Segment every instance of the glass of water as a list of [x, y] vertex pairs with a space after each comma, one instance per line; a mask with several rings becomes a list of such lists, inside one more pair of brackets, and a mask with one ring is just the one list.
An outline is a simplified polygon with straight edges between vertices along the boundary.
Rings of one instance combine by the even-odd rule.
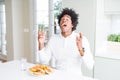
[[26, 71], [26, 69], [27, 59], [25, 58], [21, 58], [21, 69], [22, 71]]

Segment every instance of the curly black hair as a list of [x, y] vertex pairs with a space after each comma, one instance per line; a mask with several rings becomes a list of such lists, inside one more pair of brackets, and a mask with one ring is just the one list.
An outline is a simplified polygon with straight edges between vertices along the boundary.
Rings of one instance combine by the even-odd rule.
[[71, 17], [72, 23], [73, 26], [72, 31], [76, 30], [76, 29], [78, 22], [78, 16], [79, 16], [73, 9], [65, 8], [64, 8], [61, 13], [57, 16], [58, 20], [58, 24], [60, 25], [60, 21], [63, 16], [67, 14], [68, 15]]

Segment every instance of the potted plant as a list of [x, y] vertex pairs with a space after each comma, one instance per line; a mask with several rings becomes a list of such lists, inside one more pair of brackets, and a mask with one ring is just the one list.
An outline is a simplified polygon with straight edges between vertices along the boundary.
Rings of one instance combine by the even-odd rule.
[[120, 33], [118, 34], [112, 34], [108, 35], [107, 40], [107, 48], [110, 50], [119, 51], [120, 53]]
[[120, 34], [112, 34], [108, 35], [107, 41], [108, 40], [109, 41], [116, 42], [120, 42]]

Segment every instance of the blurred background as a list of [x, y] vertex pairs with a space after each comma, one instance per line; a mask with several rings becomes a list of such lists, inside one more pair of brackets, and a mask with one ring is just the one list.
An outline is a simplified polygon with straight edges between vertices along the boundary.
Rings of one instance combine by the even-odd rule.
[[79, 12], [79, 24], [77, 28], [76, 32], [81, 32], [88, 38], [90, 45], [95, 61], [95, 66], [93, 70], [87, 70], [84, 65], [82, 66], [83, 70], [83, 73], [87, 76], [89, 76], [97, 78], [101, 80], [120, 80], [120, 75], [119, 77], [120, 71], [120, 0], [0, 0], [0, 60], [1, 62], [5, 62], [13, 60], [20, 59], [24, 56], [27, 60], [29, 62], [36, 63], [34, 62], [38, 59], [37, 50], [38, 52], [37, 33], [38, 29], [38, 25], [42, 26], [46, 31], [47, 32], [47, 36], [46, 43], [51, 36], [52, 35], [60, 33], [59, 25], [58, 24], [57, 20], [57, 16], [61, 10], [61, 9], [66, 7], [71, 8], [73, 8], [78, 14]]

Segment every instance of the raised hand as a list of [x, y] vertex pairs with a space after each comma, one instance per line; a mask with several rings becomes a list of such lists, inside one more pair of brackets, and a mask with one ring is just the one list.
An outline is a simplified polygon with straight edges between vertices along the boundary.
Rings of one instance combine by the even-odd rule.
[[78, 33], [80, 34], [76, 36], [76, 44], [80, 53], [80, 54], [82, 57], [84, 53], [83, 52], [82, 41], [83, 37], [82, 33]]
[[38, 42], [39, 50], [41, 50], [44, 46], [44, 44], [46, 36], [46, 32], [44, 32], [40, 30], [38, 30]]

